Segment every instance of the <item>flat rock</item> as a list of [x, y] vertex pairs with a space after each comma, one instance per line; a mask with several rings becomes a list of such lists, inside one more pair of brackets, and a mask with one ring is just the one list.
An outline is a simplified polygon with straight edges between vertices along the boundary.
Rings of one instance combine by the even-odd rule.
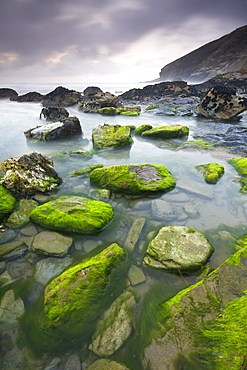
[[156, 220], [165, 221], [171, 221], [176, 220], [178, 216], [177, 211], [170, 201], [168, 202], [162, 199], [156, 199], [152, 201], [151, 210], [152, 218]]
[[142, 269], [139, 267], [135, 265], [131, 265], [130, 269], [128, 273], [128, 277], [132, 286], [138, 285], [139, 284], [145, 281], [146, 281], [146, 279], [145, 274], [144, 274]]
[[49, 282], [48, 281], [55, 277], [59, 275], [72, 263], [72, 259], [68, 257], [60, 258], [49, 257], [41, 260], [36, 263], [35, 268], [34, 275], [34, 279], [39, 283], [45, 285]]
[[8, 290], [4, 295], [1, 301], [0, 306], [0, 316], [1, 330], [14, 327], [18, 325], [18, 323], [17, 319], [21, 317], [24, 313], [24, 304], [21, 298], [15, 299], [14, 292], [13, 290]]
[[42, 254], [57, 257], [64, 257], [67, 253], [73, 242], [73, 238], [65, 236], [62, 235], [56, 232], [50, 231], [43, 231], [35, 236], [32, 243], [31, 250], [39, 254]]

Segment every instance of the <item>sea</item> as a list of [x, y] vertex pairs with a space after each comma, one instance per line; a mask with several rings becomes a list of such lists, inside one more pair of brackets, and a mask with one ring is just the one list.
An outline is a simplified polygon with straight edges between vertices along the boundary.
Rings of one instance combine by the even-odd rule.
[[[83, 259], [96, 254], [104, 248], [114, 242], [122, 246], [134, 221], [139, 218], [146, 218], [145, 224], [133, 251], [127, 253], [127, 263], [115, 281], [110, 282], [113, 286], [114, 294], [109, 295], [104, 303], [105, 307], [110, 307], [116, 297], [128, 288], [136, 294], [138, 305], [138, 322], [129, 337], [117, 352], [109, 357], [113, 360], [119, 361], [132, 369], [143, 370], [142, 354], [146, 344], [148, 335], [152, 332], [157, 305], [165, 301], [198, 280], [199, 271], [184, 274], [155, 269], [143, 265], [143, 259], [148, 243], [164, 225], [178, 225], [190, 227], [204, 234], [215, 249], [207, 265], [216, 268], [234, 253], [234, 240], [247, 233], [246, 219], [247, 215], [246, 194], [242, 193], [238, 174], [227, 160], [239, 157], [223, 149], [206, 150], [200, 149], [179, 149], [179, 145], [188, 140], [193, 140], [193, 130], [205, 122], [197, 117], [186, 117], [157, 115], [145, 110], [146, 106], [141, 104], [142, 112], [138, 117], [114, 116], [103, 116], [95, 113], [83, 113], [75, 106], [66, 108], [71, 116], [76, 116], [80, 121], [83, 133], [80, 137], [69, 138], [65, 140], [41, 143], [34, 143], [27, 140], [24, 134], [26, 130], [47, 123], [39, 118], [42, 107], [40, 103], [20, 103], [4, 99], [0, 101], [0, 163], [6, 159], [33, 152], [39, 152], [53, 159], [55, 169], [63, 180], [63, 185], [54, 193], [58, 197], [65, 194], [79, 195], [91, 198], [93, 188], [87, 178], [70, 177], [69, 172], [97, 164], [108, 166], [122, 164], [158, 164], [167, 167], [175, 179], [177, 184], [174, 190], [157, 196], [133, 197], [112, 193], [107, 201], [112, 205], [115, 215], [111, 224], [100, 233], [92, 236], [73, 236], [74, 241], [67, 257], [71, 258], [71, 264], [75, 264]], [[89, 347], [98, 318], [93, 323], [88, 335], [78, 339], [77, 345], [71, 348], [66, 341], [66, 332], [63, 339], [66, 350], [56, 352], [44, 351], [39, 345], [38, 332], [34, 333], [29, 329], [38, 311], [42, 307], [44, 286], [39, 287], [39, 293], [33, 298], [33, 291], [37, 285], [35, 272], [37, 262], [49, 258], [41, 255], [30, 258], [31, 252], [17, 260], [7, 262], [7, 270], [12, 271], [15, 264], [31, 261], [34, 273], [31, 277], [24, 274], [12, 279], [0, 288], [0, 299], [10, 289], [14, 290], [16, 299], [20, 297], [25, 305], [24, 319], [20, 321], [19, 338], [14, 345], [1, 354], [2, 369], [14, 368], [18, 365], [10, 366], [9, 358], [13, 348], [19, 353], [27, 353], [40, 361], [46, 366], [55, 358], [61, 358], [61, 368], [71, 354], [77, 353], [84, 362], [93, 357]], [[190, 130], [189, 136], [184, 139], [162, 140], [148, 140], [133, 135], [133, 143], [130, 147], [112, 151], [96, 151], [92, 158], [86, 160], [79, 155], [70, 155], [71, 150], [86, 150], [93, 149], [92, 138], [92, 130], [105, 123], [112, 124], [139, 126], [143, 124], [150, 124], [154, 127], [176, 124], [187, 125]], [[80, 83], [62, 84], [43, 83], [37, 84], [4, 84], [0, 86], [14, 89], [20, 95], [33, 91], [45, 94], [54, 90], [58, 85], [81, 92], [88, 86], [99, 86], [102, 90], [118, 95], [132, 88], [142, 88], [149, 83], [129, 84], [125, 83], [99, 84], [95, 83], [87, 84]], [[224, 175], [216, 185], [207, 184], [194, 166], [215, 162], [224, 166]], [[164, 200], [169, 204], [176, 216], [172, 218], [165, 214], [157, 215], [154, 210], [154, 205], [159, 200]], [[129, 280], [129, 271], [132, 264], [142, 270], [145, 279], [140, 283], [133, 286]], [[240, 124], [247, 127], [247, 116], [244, 114]], [[21, 230], [17, 229], [18, 238], [21, 238]]]

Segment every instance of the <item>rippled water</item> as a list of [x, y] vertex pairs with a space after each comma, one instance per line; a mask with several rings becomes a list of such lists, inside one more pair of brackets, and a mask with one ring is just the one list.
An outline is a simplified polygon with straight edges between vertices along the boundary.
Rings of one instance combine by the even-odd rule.
[[[154, 219], [151, 209], [155, 196], [136, 198], [127, 197], [113, 193], [109, 201], [114, 208], [115, 216], [110, 225], [98, 235], [74, 237], [74, 244], [69, 253], [74, 263], [114, 242], [122, 246], [133, 221], [141, 216], [146, 218], [145, 226], [134, 251], [128, 254], [128, 259], [124, 268], [112, 283], [112, 294], [104, 304], [109, 305], [124, 288], [129, 268], [133, 264], [140, 266], [146, 276], [146, 282], [132, 287], [138, 296], [140, 307], [140, 315], [139, 328], [119, 351], [111, 357], [137, 369], [141, 369], [140, 354], [153, 322], [156, 303], [167, 299], [196, 281], [196, 273], [182, 276], [178, 274], [155, 270], [143, 266], [141, 262], [148, 243], [147, 235], [151, 232], [157, 232], [162, 226], [175, 224], [191, 227], [205, 234], [215, 249], [209, 263], [214, 269], [233, 253], [231, 237], [226, 238], [227, 231], [239, 236], [246, 233], [246, 195], [239, 192], [240, 188], [237, 173], [227, 161], [232, 155], [223, 150], [203, 151], [178, 150], [177, 146], [183, 140], [147, 140], [133, 136], [134, 141], [132, 147], [115, 151], [99, 151], [90, 159], [83, 159], [78, 155], [57, 156], [76, 149], [92, 149], [91, 133], [94, 128], [103, 123], [138, 126], [147, 123], [155, 127], [164, 125], [177, 124], [187, 125], [191, 130], [188, 140], [192, 139], [193, 129], [203, 122], [193, 117], [176, 117], [156, 116], [143, 110], [139, 117], [126, 117], [122, 116], [106, 117], [96, 114], [86, 114], [78, 111], [76, 107], [68, 107], [70, 116], [78, 116], [83, 130], [83, 136], [57, 142], [39, 143], [29, 143], [22, 132], [46, 122], [38, 119], [42, 106], [37, 103], [19, 103], [6, 100], [0, 100], [0, 162], [7, 158], [35, 151], [53, 158], [55, 169], [64, 181], [57, 194], [74, 194], [91, 196], [92, 188], [88, 179], [67, 177], [70, 171], [96, 164], [111, 165], [129, 163], [150, 163], [165, 165], [173, 175], [177, 183], [176, 189], [168, 193], [156, 196], [171, 203], [179, 214], [177, 221], [170, 221]], [[206, 184], [199, 173], [195, 171], [195, 165], [216, 162], [224, 166], [225, 174], [216, 185]], [[34, 317], [37, 308], [36, 303], [29, 304], [28, 297], [34, 278], [19, 280], [10, 285], [24, 300], [30, 320]], [[28, 332], [30, 328], [26, 319], [24, 327], [24, 343], [39, 352], [35, 341], [30, 342]], [[197, 212], [196, 216], [186, 216], [183, 210], [184, 203], [191, 205]], [[15, 86], [19, 94], [34, 90], [28, 86]], [[46, 85], [35, 90], [44, 93], [50, 92], [55, 86]], [[90, 338], [83, 338], [77, 349], [86, 348], [90, 342]], [[127, 90], [127, 86], [110, 86], [110, 92]], [[80, 88], [75, 86], [65, 86], [81, 91], [87, 86]], [[245, 126], [247, 123], [246, 114], [240, 125]], [[9, 288], [5, 286], [2, 290], [1, 295]], [[85, 358], [88, 352], [84, 350]]]

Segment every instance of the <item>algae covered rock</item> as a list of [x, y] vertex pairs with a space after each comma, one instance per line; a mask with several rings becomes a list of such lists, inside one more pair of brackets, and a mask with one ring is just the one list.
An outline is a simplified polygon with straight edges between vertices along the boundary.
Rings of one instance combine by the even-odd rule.
[[39, 153], [32, 152], [34, 153], [27, 154], [17, 157], [7, 159], [0, 164], [0, 169], [3, 174], [0, 179], [2, 185], [12, 192], [17, 196], [24, 196], [33, 194], [39, 192], [44, 193], [53, 190], [62, 183], [62, 179], [58, 175], [53, 166], [53, 161], [49, 158]]
[[147, 137], [151, 137], [164, 139], [175, 138], [180, 138], [189, 134], [189, 129], [187, 126], [177, 125], [172, 125], [170, 126], [163, 126], [144, 131], [141, 135]]
[[233, 158], [227, 161], [236, 169], [236, 170], [241, 177], [240, 181], [239, 181], [241, 185], [241, 192], [245, 193], [247, 189], [247, 159], [246, 157], [244, 158]]
[[25, 225], [29, 222], [29, 217], [32, 210], [38, 206], [38, 204], [35, 200], [29, 199], [23, 199], [18, 203], [17, 208], [10, 216], [6, 221], [6, 225], [13, 228], [17, 228], [21, 227]]
[[114, 215], [111, 205], [104, 202], [88, 199], [84, 197], [74, 196], [65, 196], [53, 201], [51, 201], [39, 206], [32, 211], [30, 215], [30, 220], [44, 227], [51, 229], [69, 232], [82, 233], [88, 234], [95, 233], [101, 230], [110, 222]]
[[0, 221], [3, 216], [9, 214], [14, 210], [16, 203], [16, 199], [10, 191], [9, 191], [4, 187], [0, 185]]
[[206, 182], [212, 184], [216, 184], [224, 174], [224, 168], [223, 166], [216, 163], [207, 163], [209, 164], [195, 166], [197, 167], [195, 168], [201, 172], [202, 172], [204, 178]]
[[144, 259], [144, 263], [152, 267], [168, 270], [178, 270], [185, 271], [198, 269], [207, 262], [213, 251], [213, 248], [202, 233], [190, 228], [182, 226], [167, 226], [160, 229], [157, 235], [149, 244]]
[[137, 135], [142, 135], [143, 132], [153, 129], [153, 126], [149, 124], [144, 124], [140, 126], [135, 129], [134, 133]]
[[60, 275], [52, 280], [45, 288], [43, 311], [40, 317], [38, 324], [42, 332], [49, 336], [49, 348], [59, 348], [65, 335], [69, 344], [71, 340], [75, 343], [81, 335], [87, 333], [93, 320], [99, 315], [98, 308], [109, 280], [109, 276], [111, 272], [125, 257], [125, 253], [123, 249], [116, 244], [111, 244], [100, 253], [69, 268]]
[[93, 130], [92, 135], [93, 144], [95, 148], [100, 149], [114, 149], [122, 147], [131, 145], [133, 141], [132, 137], [131, 136], [131, 128], [130, 126], [126, 126], [114, 125], [104, 124]]
[[166, 167], [161, 165], [147, 164], [127, 164], [125, 165], [118, 165], [96, 169], [90, 173], [90, 178], [91, 182], [103, 188], [115, 191], [132, 194], [143, 194], [160, 191], [167, 192], [171, 190], [175, 187], [176, 183], [173, 177]]

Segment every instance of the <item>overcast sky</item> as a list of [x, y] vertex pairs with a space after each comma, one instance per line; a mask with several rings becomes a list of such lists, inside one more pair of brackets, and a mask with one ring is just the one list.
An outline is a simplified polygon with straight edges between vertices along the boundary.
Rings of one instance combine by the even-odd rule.
[[247, 0], [0, 0], [0, 83], [31, 82], [135, 82], [151, 80], [157, 78], [162, 67], [185, 54], [246, 24]]

